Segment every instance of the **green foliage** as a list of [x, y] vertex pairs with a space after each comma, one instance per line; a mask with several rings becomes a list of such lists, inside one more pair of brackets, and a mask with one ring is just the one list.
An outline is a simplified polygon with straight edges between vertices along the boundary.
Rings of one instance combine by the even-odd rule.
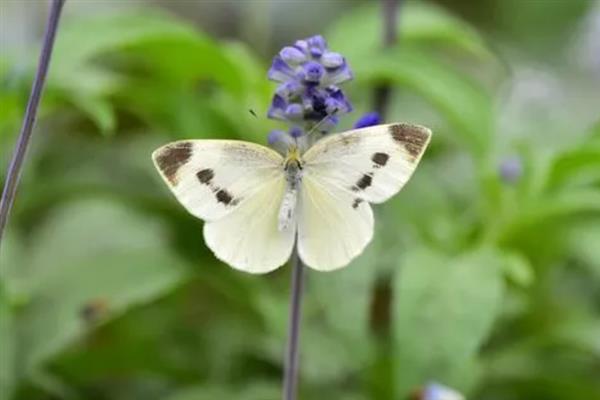
[[464, 380], [471, 371], [465, 371], [484, 339], [488, 336], [495, 316], [499, 309], [502, 293], [501, 264], [502, 257], [496, 251], [481, 249], [455, 257], [434, 253], [429, 250], [418, 249], [410, 252], [402, 258], [394, 287], [394, 323], [395, 355], [393, 359], [397, 370], [396, 380], [398, 397], [402, 398], [424, 382], [435, 379], [457, 387], [465, 388]]
[[[218, 262], [202, 242], [201, 223], [185, 213], [165, 188], [151, 165], [150, 154], [155, 147], [179, 138], [235, 138], [263, 143], [276, 124], [248, 113], [248, 108], [264, 115], [274, 86], [265, 79], [268, 62], [241, 41], [222, 42], [173, 16], [156, 10], [139, 9], [79, 17], [66, 14], [59, 32], [40, 119], [8, 231], [0, 252], [0, 397], [8, 399], [110, 399], [191, 400], [214, 399], [266, 400], [280, 398], [280, 381], [288, 315], [288, 267], [267, 276], [242, 275]], [[410, 184], [388, 204], [375, 207], [377, 232], [367, 251], [346, 269], [325, 275], [308, 270], [301, 341], [301, 397], [309, 399], [379, 400], [400, 399], [432, 380], [453, 386], [473, 398], [547, 400], [600, 397], [597, 374], [600, 363], [598, 294], [600, 290], [600, 123], [583, 119], [566, 99], [556, 107], [571, 109], [581, 132], [570, 131], [536, 140], [534, 135], [555, 122], [556, 110], [547, 111], [548, 121], [510, 121], [508, 128], [528, 130], [514, 140], [498, 128], [506, 98], [497, 88], [513, 83], [487, 42], [514, 50], [515, 44], [485, 39], [475, 28], [440, 7], [409, 1], [399, 13], [399, 43], [387, 49], [381, 45], [381, 11], [375, 3], [344, 9], [325, 34], [332, 49], [346, 55], [356, 77], [349, 98], [367, 111], [375, 87], [388, 84], [393, 90], [388, 119], [417, 122], [433, 127], [433, 142]], [[0, 152], [7, 156], [18, 129], [36, 59], [34, 52], [25, 68], [4, 55], [0, 62]], [[513, 181], [503, 180], [497, 166], [508, 153], [519, 157], [523, 173]], [[570, 82], [581, 74], [564, 66], [561, 79]], [[505, 64], [522, 62], [507, 50]]]
[[16, 385], [16, 375], [15, 371], [16, 361], [16, 355], [15, 340], [16, 332], [13, 317], [13, 312], [7, 295], [4, 288], [0, 287], [0, 344], [2, 347], [2, 357], [0, 357], [0, 395], [4, 398], [12, 398]]

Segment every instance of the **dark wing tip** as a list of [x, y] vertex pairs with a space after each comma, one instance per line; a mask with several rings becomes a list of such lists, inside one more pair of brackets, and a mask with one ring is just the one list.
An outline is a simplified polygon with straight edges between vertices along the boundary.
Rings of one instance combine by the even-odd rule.
[[180, 168], [188, 162], [192, 155], [192, 143], [188, 141], [181, 141], [168, 144], [154, 151], [152, 157], [156, 166], [168, 181], [173, 185], [177, 184], [177, 173]]
[[418, 125], [403, 123], [391, 124], [388, 129], [393, 139], [404, 147], [406, 150], [412, 157], [417, 158], [421, 156], [428, 144], [431, 136], [431, 132], [428, 128]]

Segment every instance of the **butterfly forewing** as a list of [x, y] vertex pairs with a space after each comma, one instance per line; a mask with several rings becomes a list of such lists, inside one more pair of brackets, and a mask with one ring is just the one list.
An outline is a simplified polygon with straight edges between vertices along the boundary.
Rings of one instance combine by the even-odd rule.
[[193, 215], [207, 221], [219, 219], [231, 212], [273, 178], [282, 174], [283, 157], [269, 148], [246, 142], [227, 140], [187, 140], [170, 143], [156, 150], [153, 154], [153, 160], [162, 177], [181, 204]]
[[307, 151], [303, 158], [305, 162], [305, 174], [310, 175], [324, 184], [336, 186], [341, 190], [353, 193], [354, 197], [373, 203], [383, 202], [399, 191], [410, 178], [418, 163], [429, 141], [432, 132], [422, 126], [407, 124], [388, 124], [350, 131], [328, 137], [320, 141]]

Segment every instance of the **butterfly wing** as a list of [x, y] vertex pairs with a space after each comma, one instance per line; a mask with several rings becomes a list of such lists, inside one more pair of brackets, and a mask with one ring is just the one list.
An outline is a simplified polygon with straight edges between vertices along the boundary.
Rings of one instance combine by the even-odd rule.
[[177, 199], [192, 215], [207, 221], [216, 220], [231, 212], [273, 178], [282, 175], [283, 158], [273, 150], [253, 143], [229, 140], [186, 140], [170, 143], [155, 150], [152, 156], [156, 167], [166, 183]]
[[272, 179], [264, 184], [262, 188], [235, 210], [221, 219], [215, 221], [207, 222], [204, 227], [204, 237], [207, 244], [213, 251], [218, 258], [237, 269], [252, 273], [264, 273], [272, 271], [286, 262], [289, 258], [293, 248], [296, 230], [296, 224], [291, 224], [282, 231], [278, 231], [278, 215], [286, 184], [284, 177]]
[[397, 193], [410, 178], [430, 140], [431, 132], [425, 127], [408, 124], [388, 124], [350, 131], [328, 137], [318, 142], [304, 154], [301, 206], [298, 224], [299, 252], [304, 262], [315, 269], [326, 270], [342, 267], [363, 251], [373, 236], [373, 219], [369, 203], [381, 203]]
[[283, 157], [271, 149], [247, 142], [219, 140], [186, 140], [168, 144], [156, 150], [153, 154], [154, 163], [167, 185], [181, 204], [193, 215], [206, 221], [204, 228], [205, 242], [219, 259], [238, 269], [254, 273], [262, 273], [270, 271], [285, 263], [291, 253], [294, 241], [295, 225], [282, 232], [278, 231], [277, 222], [279, 207], [285, 188], [285, 177], [283, 171]]
[[373, 236], [373, 215], [370, 205], [365, 201], [355, 202], [352, 194], [306, 173], [303, 177], [300, 193], [298, 220], [298, 251], [303, 263], [315, 269], [324, 271], [337, 269], [344, 266], [361, 253]]

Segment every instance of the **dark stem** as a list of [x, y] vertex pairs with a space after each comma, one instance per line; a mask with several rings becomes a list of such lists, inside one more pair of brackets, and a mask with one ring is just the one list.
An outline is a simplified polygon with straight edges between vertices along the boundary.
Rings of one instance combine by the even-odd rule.
[[304, 266], [299, 257], [296, 244], [291, 258], [292, 270], [288, 334], [284, 368], [283, 393], [283, 400], [295, 400], [297, 396], [299, 345], [300, 326], [304, 276]]
[[[383, 32], [383, 47], [391, 47], [397, 42], [397, 24], [398, 8], [401, 4], [401, 0], [382, 0]], [[373, 107], [381, 116], [384, 121], [391, 94], [391, 88], [386, 83], [375, 88], [373, 97], [374, 101]]]
[[21, 128], [8, 170], [6, 179], [0, 203], [0, 243], [2, 238], [15, 197], [21, 174], [22, 167], [26, 151], [29, 145], [33, 127], [35, 124], [37, 112], [45, 82], [62, 8], [65, 0], [53, 0], [50, 10], [46, 27], [37, 70], [30, 94]]
[[[391, 304], [393, 296], [392, 277], [388, 274], [379, 277], [375, 283], [371, 302], [371, 314], [370, 327], [377, 340], [377, 348], [378, 356], [372, 370], [377, 376], [377, 380], [380, 384], [371, 386], [372, 395], [373, 399], [392, 399], [395, 395], [395, 378], [393, 374], [394, 366], [391, 336]], [[382, 0], [382, 41], [383, 51], [397, 44], [398, 37], [398, 24], [399, 8], [402, 4], [402, 0]], [[382, 121], [386, 122], [387, 116], [392, 90], [389, 84], [383, 84], [374, 88], [373, 97], [373, 108], [380, 114]], [[380, 371], [388, 371], [383, 373]]]

